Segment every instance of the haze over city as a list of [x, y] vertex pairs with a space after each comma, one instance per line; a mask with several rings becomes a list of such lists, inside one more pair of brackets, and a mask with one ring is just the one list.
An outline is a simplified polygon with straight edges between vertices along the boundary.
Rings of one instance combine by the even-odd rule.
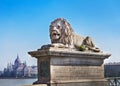
[[26, 61], [28, 65], [37, 65], [36, 63], [36, 59], [31, 57], [27, 52], [30, 51], [36, 50], [45, 44], [50, 44], [49, 31], [49, 26], [52, 21], [57, 18], [62, 17], [60, 18], [65, 18], [71, 25], [75, 32], [85, 37], [88, 36], [92, 37], [93, 40], [96, 45], [104, 52], [111, 53], [112, 55], [109, 59], [105, 60], [106, 63], [111, 62], [120, 62], [120, 45], [119, 47], [120, 41], [120, 1], [118, 0], [0, 0], [0, 37], [1, 41], [0, 46], [0, 70], [2, 70], [6, 67], [8, 62], [13, 62], [17, 55], [18, 54], [21, 59], [21, 60]]

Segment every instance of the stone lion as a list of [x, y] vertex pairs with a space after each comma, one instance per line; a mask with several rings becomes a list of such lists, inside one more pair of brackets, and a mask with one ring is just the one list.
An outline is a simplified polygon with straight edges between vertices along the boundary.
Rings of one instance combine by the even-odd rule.
[[51, 43], [52, 43], [51, 46], [56, 47], [65, 47], [70, 48], [77, 49], [79, 50], [81, 45], [82, 46], [86, 49], [84, 50], [90, 50], [96, 52], [100, 52], [99, 48], [96, 48], [91, 38], [88, 36], [85, 38], [81, 36], [76, 34], [73, 30], [71, 26], [65, 19], [61, 18], [59, 18], [55, 19], [52, 23], [51, 21], [50, 30], [49, 28]]

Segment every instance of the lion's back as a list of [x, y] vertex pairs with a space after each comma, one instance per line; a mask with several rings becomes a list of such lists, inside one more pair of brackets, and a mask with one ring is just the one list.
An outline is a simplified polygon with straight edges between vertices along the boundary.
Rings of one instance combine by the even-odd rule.
[[81, 46], [79, 45], [82, 45], [84, 39], [85, 38], [75, 33], [73, 33], [72, 36], [72, 38], [74, 46], [79, 47]]

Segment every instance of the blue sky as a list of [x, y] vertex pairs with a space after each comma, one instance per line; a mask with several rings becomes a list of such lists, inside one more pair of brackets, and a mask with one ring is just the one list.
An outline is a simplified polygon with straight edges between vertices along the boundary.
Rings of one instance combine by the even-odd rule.
[[95, 43], [99, 48], [105, 52], [111, 53], [113, 55], [108, 59], [104, 61], [107, 62], [120, 62], [120, 10], [120, 1], [118, 0], [0, 0], [0, 52], [0, 69], [2, 69], [6, 66], [8, 62], [12, 62], [13, 63], [18, 53], [22, 61], [26, 61], [28, 65], [36, 65], [36, 59], [33, 58], [26, 53], [30, 51], [36, 50], [45, 44], [49, 44], [50, 43], [49, 32], [49, 28], [50, 22], [59, 17], [65, 18], [71, 25], [74, 30], [74, 31], [83, 36], [88, 36], [88, 35], [92, 37]]

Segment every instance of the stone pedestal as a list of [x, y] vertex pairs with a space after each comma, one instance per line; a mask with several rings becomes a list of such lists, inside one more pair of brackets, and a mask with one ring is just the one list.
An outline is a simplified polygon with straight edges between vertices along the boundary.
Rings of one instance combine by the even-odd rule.
[[38, 72], [38, 81], [34, 82], [34, 84], [47, 84], [47, 86], [109, 86], [108, 83], [109, 82], [105, 79], [104, 78], [104, 68], [103, 63], [104, 59], [108, 58], [111, 55], [109, 54], [98, 53], [90, 52], [91, 51], [87, 52], [76, 51], [71, 49], [57, 48], [49, 48], [47, 49], [42, 49], [35, 51], [28, 52], [31, 56], [37, 58]]

